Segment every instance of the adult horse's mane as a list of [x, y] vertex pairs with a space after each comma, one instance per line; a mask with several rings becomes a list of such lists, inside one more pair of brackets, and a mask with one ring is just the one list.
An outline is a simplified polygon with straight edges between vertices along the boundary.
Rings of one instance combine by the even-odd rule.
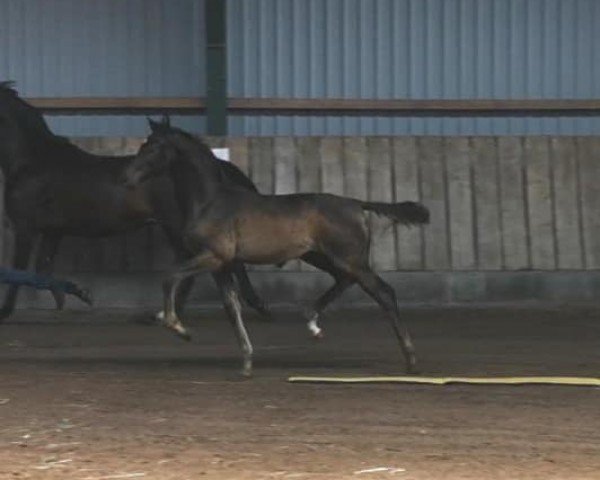
[[40, 141], [51, 142], [54, 144], [70, 144], [69, 140], [65, 137], [54, 134], [49, 127], [40, 111], [20, 97], [15, 87], [15, 81], [2, 81], [0, 84], [0, 109], [6, 117], [12, 116], [16, 121], [19, 127], [23, 129], [31, 140], [38, 144]]
[[0, 90], [3, 90], [14, 95], [17, 95], [17, 92], [14, 87], [15, 86], [15, 82], [11, 80], [7, 80], [9, 81], [4, 81], [0, 82]]

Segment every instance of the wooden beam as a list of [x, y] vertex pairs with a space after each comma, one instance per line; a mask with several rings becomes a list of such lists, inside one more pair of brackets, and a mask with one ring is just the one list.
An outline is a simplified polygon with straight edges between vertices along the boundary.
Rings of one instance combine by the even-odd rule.
[[183, 113], [196, 113], [204, 110], [205, 103], [203, 98], [195, 97], [33, 97], [25, 99], [31, 104], [47, 113], [118, 113], [125, 112], [142, 113], [146, 112], [179, 111]]
[[600, 99], [581, 100], [577, 99], [545, 99], [502, 100], [490, 99], [444, 100], [380, 99], [297, 99], [264, 98], [230, 98], [229, 103], [230, 113], [247, 115], [251, 114], [262, 115], [269, 113], [280, 115], [321, 115], [344, 116], [539, 116], [575, 116], [600, 115]]
[[[229, 98], [227, 109], [231, 115], [271, 115], [348, 116], [457, 116], [465, 117], [482, 116], [600, 116], [600, 99], [521, 99], [499, 100], [495, 99], [441, 100], [383, 99], [323, 99], [261, 98]], [[141, 113], [180, 112], [184, 114], [202, 114], [206, 108], [205, 98], [196, 97], [38, 97], [26, 99], [33, 105], [49, 113]]]

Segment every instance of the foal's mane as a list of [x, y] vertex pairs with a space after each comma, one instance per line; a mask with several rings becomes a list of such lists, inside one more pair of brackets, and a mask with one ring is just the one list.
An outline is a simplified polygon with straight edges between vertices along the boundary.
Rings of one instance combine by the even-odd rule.
[[160, 123], [158, 129], [158, 134], [175, 134], [179, 135], [187, 140], [191, 141], [198, 149], [201, 154], [206, 157], [210, 159], [219, 161], [218, 157], [215, 156], [211, 149], [202, 139], [197, 136], [190, 133], [180, 128], [171, 125], [166, 123]]
[[168, 119], [164, 119], [161, 123], [153, 122], [153, 130], [160, 135], [165, 135], [170, 133], [179, 135], [194, 144], [198, 149], [201, 155], [212, 162], [219, 167], [220, 180], [227, 185], [241, 187], [251, 191], [258, 192], [257, 188], [247, 175], [233, 163], [220, 160], [213, 152], [209, 146], [199, 137], [188, 132], [180, 128], [175, 127], [171, 125]]

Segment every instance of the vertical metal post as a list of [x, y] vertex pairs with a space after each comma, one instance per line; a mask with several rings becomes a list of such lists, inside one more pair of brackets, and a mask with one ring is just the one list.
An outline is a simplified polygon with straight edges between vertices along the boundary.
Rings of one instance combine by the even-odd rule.
[[5, 208], [4, 204], [5, 194], [5, 179], [4, 175], [2, 171], [0, 171], [0, 266], [4, 265], [4, 262], [6, 258], [5, 245], [5, 239], [6, 235], [5, 228]]
[[227, 91], [226, 68], [226, 0], [205, 0], [205, 7], [206, 31], [207, 44], [206, 67], [207, 89], [206, 101], [207, 131], [208, 135], [222, 136], [227, 134]]

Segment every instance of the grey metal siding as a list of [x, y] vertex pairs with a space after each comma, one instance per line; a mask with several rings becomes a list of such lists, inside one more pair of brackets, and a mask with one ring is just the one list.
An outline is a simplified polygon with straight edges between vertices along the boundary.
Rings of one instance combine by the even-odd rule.
[[[0, 78], [16, 80], [19, 91], [26, 96], [199, 96], [204, 94], [205, 85], [204, 68], [204, 2], [200, 0], [0, 0]], [[48, 116], [51, 126], [60, 132], [71, 135], [102, 135], [145, 134], [145, 118], [128, 116]], [[196, 130], [203, 127], [199, 119], [189, 117], [178, 122]]]
[[[288, 97], [405, 98], [599, 98], [600, 87], [600, 2], [596, 0], [228, 0], [228, 88], [230, 96]], [[0, 78], [15, 78], [22, 93], [29, 96], [122, 95], [204, 95], [204, 0], [0, 0]], [[231, 117], [229, 130], [232, 135], [294, 134], [298, 135], [489, 134], [597, 134], [600, 130], [599, 118], [397, 118], [271, 117]], [[51, 116], [49, 121], [58, 132], [71, 135], [140, 135], [146, 131], [143, 117], [103, 116]], [[195, 131], [205, 131], [202, 117], [180, 117], [176, 123]]]
[[[229, 91], [231, 96], [341, 98], [597, 98], [600, 94], [600, 50], [594, 46], [600, 44], [600, 2], [593, 0], [239, 0], [228, 0]], [[403, 134], [595, 134], [600, 130], [600, 120], [593, 118], [558, 119], [546, 118], [411, 118], [329, 118], [307, 117], [289, 118], [247, 117], [230, 120], [231, 134], [261, 135], [278, 134], [316, 135]]]

